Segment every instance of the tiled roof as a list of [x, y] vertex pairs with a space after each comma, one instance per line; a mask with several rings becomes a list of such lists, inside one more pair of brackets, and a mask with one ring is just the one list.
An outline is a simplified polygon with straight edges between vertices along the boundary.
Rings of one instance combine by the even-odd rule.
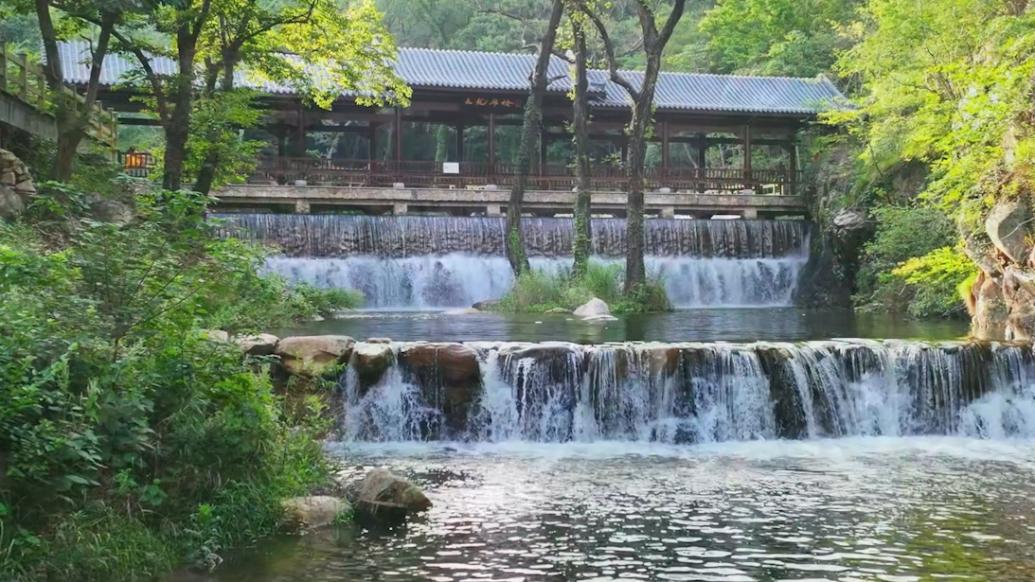
[[[716, 112], [756, 112], [790, 114], [813, 114], [836, 105], [845, 99], [838, 89], [825, 77], [811, 79], [780, 77], [762, 77], [685, 73], [661, 73], [656, 88], [654, 102], [656, 108], [662, 110], [690, 110]], [[593, 104], [604, 107], [627, 107], [632, 100], [622, 87], [610, 79], [607, 71], [590, 71], [591, 80], [605, 85], [604, 97]], [[619, 71], [636, 89], [642, 85], [644, 73], [636, 71]]]
[[[830, 81], [822, 77], [813, 79], [679, 73], [661, 73], [657, 87], [654, 105], [663, 110], [811, 115], [841, 104], [845, 98]], [[472, 89], [494, 91], [522, 91], [527, 89], [535, 59], [534, 55], [411, 48], [400, 48], [395, 72], [414, 88]], [[88, 45], [82, 41], [61, 42], [60, 51], [66, 82], [84, 84], [89, 78]], [[625, 91], [610, 79], [606, 71], [591, 70], [590, 80], [593, 94], [593, 105], [599, 107], [625, 107], [631, 102]], [[110, 55], [105, 59], [101, 80], [102, 84], [110, 86], [127, 80], [127, 74], [138, 69], [133, 59], [119, 55]], [[557, 57], [552, 57], [549, 72], [551, 92], [565, 93], [572, 87], [568, 64]], [[237, 73], [237, 84], [272, 94], [293, 94], [293, 88]], [[158, 56], [151, 64], [159, 74], [170, 75], [176, 72], [175, 60]], [[643, 72], [621, 71], [622, 75], [637, 87], [642, 82]]]

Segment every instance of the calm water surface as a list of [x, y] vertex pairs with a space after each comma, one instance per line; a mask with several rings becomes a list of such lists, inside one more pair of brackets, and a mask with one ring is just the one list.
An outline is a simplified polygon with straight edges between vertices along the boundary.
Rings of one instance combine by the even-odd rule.
[[985, 441], [940, 437], [734, 443], [688, 447], [610, 443], [555, 445], [508, 444], [488, 445], [351, 445], [332, 448], [357, 472], [384, 465], [423, 485], [435, 504], [432, 510], [394, 531], [369, 531], [353, 526], [277, 540], [234, 556], [211, 576], [178, 576], [175, 580], [310, 582], [346, 580], [681, 580], [734, 582], [791, 580], [886, 581], [955, 580], [1024, 581], [1035, 579], [1035, 445], [1027, 441]]
[[734, 341], [741, 342], [761, 340], [790, 341], [853, 337], [943, 340], [964, 338], [968, 331], [966, 321], [912, 320], [901, 317], [876, 314], [856, 314], [849, 310], [805, 310], [798, 308], [741, 309], [696, 309], [657, 314], [621, 315], [618, 321], [599, 323], [582, 322], [569, 315], [398, 311], [394, 312], [357, 311], [341, 319], [309, 323], [277, 331], [278, 335], [325, 334], [344, 334], [360, 339], [386, 337], [399, 341], [569, 341], [579, 343], [596, 343], [614, 341]]

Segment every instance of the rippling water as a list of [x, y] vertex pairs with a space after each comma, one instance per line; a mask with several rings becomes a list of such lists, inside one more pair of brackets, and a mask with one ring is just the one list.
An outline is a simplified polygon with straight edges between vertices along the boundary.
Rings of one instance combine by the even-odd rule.
[[353, 445], [332, 447], [356, 472], [384, 465], [419, 482], [436, 506], [400, 530], [373, 532], [350, 526], [294, 538], [284, 538], [233, 557], [210, 578], [222, 581], [314, 582], [336, 580], [653, 580], [740, 581], [813, 580], [1035, 580], [1035, 443], [1028, 441], [987, 441], [942, 437], [753, 442], [685, 447], [644, 444]]

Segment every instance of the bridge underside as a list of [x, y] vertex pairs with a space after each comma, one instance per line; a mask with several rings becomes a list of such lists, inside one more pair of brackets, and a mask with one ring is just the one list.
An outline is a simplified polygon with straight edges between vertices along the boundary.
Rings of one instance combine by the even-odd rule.
[[[217, 207], [222, 210], [269, 210], [283, 212], [356, 212], [366, 214], [398, 214], [501, 215], [505, 210], [510, 191], [497, 189], [397, 188], [316, 186], [263, 185], [244, 184], [229, 186], [217, 194]], [[807, 217], [808, 209], [803, 197], [799, 196], [712, 192], [648, 192], [645, 197], [645, 207], [648, 214], [670, 217], [679, 215], [706, 218], [717, 215], [733, 215], [748, 218], [774, 218], [782, 216]], [[542, 216], [572, 213], [576, 193], [569, 191], [530, 190], [525, 195], [524, 208], [527, 213]], [[608, 191], [593, 194], [593, 213], [620, 216], [625, 215], [626, 195], [621, 192]]]

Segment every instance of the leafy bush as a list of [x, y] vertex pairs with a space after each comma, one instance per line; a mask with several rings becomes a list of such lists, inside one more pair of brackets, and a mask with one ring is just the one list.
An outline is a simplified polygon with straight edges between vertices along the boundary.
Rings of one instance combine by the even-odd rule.
[[891, 274], [914, 290], [914, 295], [908, 306], [908, 314], [917, 317], [948, 317], [964, 315], [962, 289], [969, 291], [969, 285], [965, 285], [968, 280], [972, 281], [977, 271], [971, 260], [955, 247], [942, 247], [923, 256], [909, 259], [893, 270]]
[[575, 281], [567, 269], [552, 273], [534, 269], [519, 276], [510, 291], [501, 299], [498, 310], [508, 312], [540, 313], [559, 308], [572, 310], [596, 296], [607, 303], [613, 313], [624, 313], [665, 311], [671, 308], [663, 286], [657, 280], [651, 280], [629, 296], [623, 295], [622, 282], [622, 266], [618, 264], [606, 264], [590, 262], [585, 276]]
[[[946, 248], [951, 252], [958, 238], [954, 225], [939, 208], [887, 206], [875, 209], [872, 213], [877, 225], [874, 237], [863, 249], [862, 265], [856, 279], [857, 289], [856, 304], [868, 309], [878, 309], [917, 316], [921, 314], [946, 315], [961, 313], [961, 307], [955, 286], [915, 284], [893, 272], [902, 264]], [[947, 309], [955, 303], [957, 309]], [[941, 254], [938, 258], [945, 259], [947, 255]], [[962, 268], [962, 262], [955, 267]], [[914, 279], [920, 275], [914, 273]]]
[[265, 251], [239, 241], [216, 239], [204, 219], [205, 198], [185, 193], [159, 192], [139, 196], [135, 221], [125, 225], [95, 222], [80, 215], [75, 191], [49, 200], [30, 223], [0, 226], [0, 380], [5, 401], [0, 408], [0, 515], [0, 579], [110, 580], [153, 577], [185, 557], [211, 564], [221, 550], [268, 533], [275, 527], [280, 498], [302, 493], [327, 479], [327, 470], [318, 443], [328, 426], [318, 405], [285, 409], [283, 397], [275, 393], [264, 361], [244, 361], [235, 346], [209, 341], [203, 329], [258, 330], [344, 302], [344, 295], [291, 290], [283, 280], [258, 275]]

